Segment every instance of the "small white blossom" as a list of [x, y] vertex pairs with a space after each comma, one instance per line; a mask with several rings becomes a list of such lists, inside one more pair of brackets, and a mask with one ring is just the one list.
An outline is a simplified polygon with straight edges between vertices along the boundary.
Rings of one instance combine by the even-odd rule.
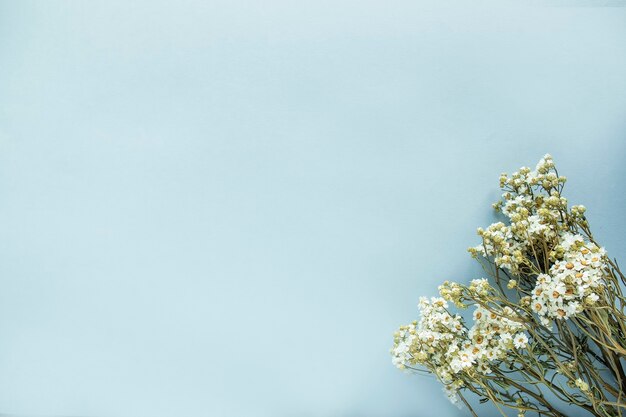
[[518, 349], [522, 349], [526, 348], [528, 343], [528, 339], [526, 335], [523, 333], [519, 333], [521, 334], [517, 334], [514, 338], [514, 346]]

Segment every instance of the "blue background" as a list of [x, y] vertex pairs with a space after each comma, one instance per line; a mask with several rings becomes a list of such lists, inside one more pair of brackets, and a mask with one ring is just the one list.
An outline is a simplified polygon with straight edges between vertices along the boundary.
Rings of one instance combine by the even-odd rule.
[[429, 378], [405, 376], [392, 367], [388, 353], [395, 328], [416, 318], [418, 296], [434, 294], [441, 280], [466, 281], [481, 274], [465, 251], [477, 241], [474, 228], [491, 223], [499, 173], [534, 164], [546, 152], [552, 153], [562, 174], [568, 176], [570, 201], [587, 205], [593, 228], [613, 256], [625, 255], [626, 47], [626, 7], [537, 7], [538, 2], [453, 2], [319, 0], [311, 1], [143, 1], [0, 1], [0, 412], [31, 415], [138, 416], [344, 416], [348, 417], [466, 415], [448, 403], [436, 382]]

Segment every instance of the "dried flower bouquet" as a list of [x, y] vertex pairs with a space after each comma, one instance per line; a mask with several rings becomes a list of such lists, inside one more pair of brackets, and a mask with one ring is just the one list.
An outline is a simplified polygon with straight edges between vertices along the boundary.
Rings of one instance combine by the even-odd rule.
[[[626, 281], [615, 260], [611, 260], [593, 236], [582, 205], [569, 207], [562, 193], [566, 179], [558, 174], [551, 156], [546, 154], [533, 170], [525, 167], [511, 175], [501, 174], [502, 199], [492, 206], [507, 219], [477, 231], [483, 242], [468, 251], [480, 262], [491, 279], [475, 279], [468, 285], [446, 281], [439, 287], [440, 297], [419, 299], [420, 319], [399, 329], [394, 335], [393, 362], [400, 369], [434, 374], [444, 386], [444, 390], [453, 403], [466, 405], [473, 416], [478, 416], [464, 395], [468, 392], [478, 395], [483, 402], [493, 402], [504, 417], [510, 413], [558, 417], [570, 416], [573, 409], [580, 415], [612, 417], [626, 413], [626, 377], [623, 360], [626, 356], [626, 331], [625, 300], [622, 287]], [[460, 309], [473, 308], [473, 318], [465, 319], [450, 307]]]

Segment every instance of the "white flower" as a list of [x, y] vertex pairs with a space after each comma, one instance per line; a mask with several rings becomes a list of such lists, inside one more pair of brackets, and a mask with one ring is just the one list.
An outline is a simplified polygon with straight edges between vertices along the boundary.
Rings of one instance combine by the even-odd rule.
[[[539, 274], [532, 293], [531, 308], [539, 315], [541, 323], [547, 326], [551, 326], [550, 319], [565, 320], [582, 312], [585, 306], [592, 306], [599, 298], [597, 292], [603, 287], [605, 263], [603, 250], [590, 242], [585, 242], [581, 236], [567, 232], [562, 235], [561, 246], [568, 249], [564, 254], [562, 260], [554, 263], [550, 270], [550, 274]], [[578, 243], [583, 243], [582, 248]]]
[[534, 235], [543, 233], [549, 227], [544, 224], [541, 223], [541, 218], [537, 215], [533, 215], [528, 218], [529, 225], [528, 230], [531, 235]]
[[454, 387], [451, 385], [446, 385], [442, 388], [447, 397], [450, 402], [460, 409], [462, 408], [462, 403], [460, 398], [458, 394], [458, 389]]
[[471, 354], [466, 352], [461, 354], [460, 357], [461, 367], [465, 368], [469, 367], [476, 362], [475, 361], [474, 355]]
[[581, 235], [577, 234], [576, 235], [568, 232], [566, 232], [561, 235], [561, 239], [560, 243], [561, 247], [567, 251], [578, 242], [584, 242], [584, 238]]
[[592, 293], [585, 298], [586, 303], [590, 305], [594, 305], [599, 299], [599, 297], [596, 293]]
[[546, 306], [543, 301], [543, 299], [533, 299], [536, 297], [533, 297], [532, 307], [533, 309], [537, 314], [541, 316], [545, 314], [547, 310]]
[[486, 310], [482, 308], [478, 305], [475, 306], [477, 307], [473, 314], [473, 319], [476, 321], [482, 319], [485, 314], [487, 314]]
[[518, 333], [514, 338], [514, 344], [517, 349], [523, 349], [527, 347], [528, 340], [527, 336], [523, 333]]
[[582, 309], [581, 305], [578, 301], [574, 301], [565, 306], [566, 315], [569, 316], [567, 317], [573, 316], [579, 313]]
[[498, 351], [495, 349], [488, 349], [485, 355], [488, 360], [495, 360], [498, 356]]

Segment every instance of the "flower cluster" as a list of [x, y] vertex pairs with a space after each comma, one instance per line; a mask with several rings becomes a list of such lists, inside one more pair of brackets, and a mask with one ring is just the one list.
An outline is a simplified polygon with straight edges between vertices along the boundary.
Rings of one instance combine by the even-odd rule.
[[[499, 222], [492, 224], [486, 229], [479, 228], [478, 233], [482, 239], [481, 245], [468, 249], [473, 256], [492, 257], [494, 264], [515, 274], [531, 270], [536, 266], [526, 255], [533, 251], [536, 258], [540, 249], [536, 243], [540, 241], [556, 242], [559, 232], [566, 230], [566, 226], [561, 223], [562, 212], [567, 209], [567, 200], [560, 195], [560, 189], [566, 181], [565, 177], [557, 175], [554, 171], [554, 163], [550, 155], [545, 155], [533, 171], [524, 166], [510, 176], [501, 173], [500, 184], [504, 191], [501, 200], [494, 204], [495, 209], [502, 212], [509, 219], [510, 225]], [[545, 253], [546, 256], [554, 256], [554, 253]]]
[[464, 339], [467, 330], [460, 315], [450, 315], [447, 302], [442, 298], [426, 298], [422, 297], [419, 304], [420, 314], [420, 320], [409, 325], [401, 326], [394, 336], [394, 345], [392, 352], [394, 365], [401, 369], [419, 364], [429, 364], [443, 380], [449, 380], [451, 375], [449, 371], [449, 362], [445, 353], [451, 350], [457, 349]]
[[546, 326], [551, 326], [551, 319], [566, 319], [579, 313], [586, 307], [594, 305], [599, 300], [601, 291], [604, 286], [604, 274], [607, 267], [605, 263], [606, 252], [592, 243], [585, 242], [584, 236], [565, 233], [561, 237], [560, 246], [564, 252], [563, 258], [552, 265], [548, 274], [539, 274], [532, 295], [532, 308], [539, 316], [541, 323]]
[[489, 375], [492, 371], [491, 366], [495, 360], [503, 360], [511, 349], [523, 349], [527, 347], [528, 339], [523, 331], [524, 327], [517, 315], [510, 307], [496, 307], [488, 309], [477, 304], [473, 314], [474, 323], [468, 334], [467, 340], [463, 342], [459, 357], [451, 361], [451, 368], [457, 373], [468, 367], [468, 363], [472, 364], [479, 373]]
[[[505, 359], [511, 350], [527, 348], [528, 338], [524, 331], [524, 325], [514, 310], [508, 307], [487, 307], [476, 305], [473, 315], [473, 325], [468, 331], [462, 318], [449, 312], [446, 300], [442, 298], [422, 298], [419, 305], [421, 316], [419, 321], [400, 328], [394, 335], [394, 346], [391, 351], [394, 365], [401, 369], [412, 368], [417, 365], [424, 366], [437, 375], [446, 386], [446, 392], [453, 402], [456, 398], [454, 392], [464, 385], [458, 375], [462, 373], [473, 374], [477, 372], [484, 375], [492, 373], [492, 368]], [[492, 291], [485, 279], [472, 281], [471, 286], [465, 289], [476, 294], [486, 294]]]

